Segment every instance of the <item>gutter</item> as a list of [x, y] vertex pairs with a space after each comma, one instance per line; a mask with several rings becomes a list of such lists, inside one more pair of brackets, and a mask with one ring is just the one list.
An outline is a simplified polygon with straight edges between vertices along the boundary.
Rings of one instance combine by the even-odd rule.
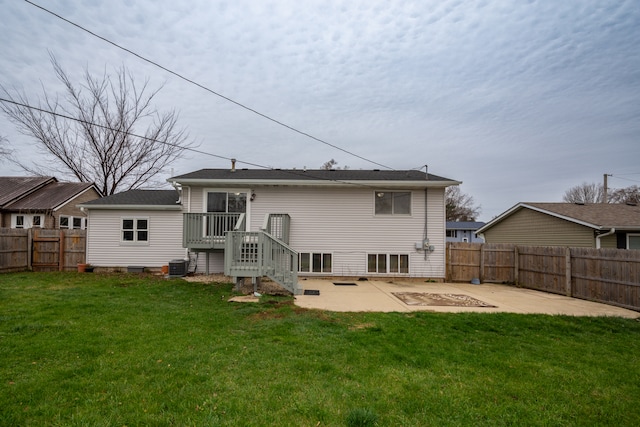
[[615, 233], [616, 229], [612, 227], [609, 231], [603, 234], [597, 235], [596, 236], [596, 249], [600, 249], [601, 247], [601, 238], [604, 237], [611, 235]]
[[182, 185], [211, 186], [218, 186], [222, 185], [229, 186], [237, 185], [247, 187], [258, 186], [304, 186], [327, 187], [335, 187], [349, 185], [360, 187], [403, 188], [414, 188], [418, 189], [436, 187], [445, 187], [462, 184], [461, 182], [453, 180], [441, 181], [413, 181], [365, 180], [323, 180], [317, 179], [295, 180], [270, 179], [181, 179], [172, 181]]

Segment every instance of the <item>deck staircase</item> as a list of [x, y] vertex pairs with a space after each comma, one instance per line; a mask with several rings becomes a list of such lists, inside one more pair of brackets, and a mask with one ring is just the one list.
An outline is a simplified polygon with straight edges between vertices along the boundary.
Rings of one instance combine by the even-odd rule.
[[225, 274], [235, 279], [249, 277], [254, 279], [266, 276], [295, 295], [301, 294], [303, 290], [299, 287], [297, 278], [298, 264], [298, 253], [288, 246], [290, 225], [290, 216], [286, 214], [267, 214], [260, 231], [254, 232], [239, 231], [236, 227], [234, 231], [227, 232], [225, 240]]

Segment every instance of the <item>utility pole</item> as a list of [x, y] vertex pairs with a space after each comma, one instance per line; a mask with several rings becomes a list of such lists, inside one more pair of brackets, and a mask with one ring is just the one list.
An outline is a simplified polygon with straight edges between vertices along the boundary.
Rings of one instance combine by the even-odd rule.
[[603, 176], [604, 180], [603, 186], [602, 203], [608, 203], [608, 176], [613, 176], [610, 174], [606, 174], [606, 172]]

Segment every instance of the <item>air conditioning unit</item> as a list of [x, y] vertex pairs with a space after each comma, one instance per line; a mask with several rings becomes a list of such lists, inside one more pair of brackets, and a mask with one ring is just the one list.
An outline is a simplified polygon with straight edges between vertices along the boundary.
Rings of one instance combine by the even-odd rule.
[[181, 259], [174, 259], [169, 262], [169, 277], [184, 277], [187, 273], [188, 261]]

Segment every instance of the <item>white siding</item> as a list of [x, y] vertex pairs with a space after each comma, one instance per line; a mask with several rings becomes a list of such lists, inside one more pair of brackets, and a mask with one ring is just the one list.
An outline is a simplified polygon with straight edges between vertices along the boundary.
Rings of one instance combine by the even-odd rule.
[[[425, 225], [425, 190], [412, 190], [411, 216], [392, 215], [382, 216], [374, 214], [374, 188], [349, 187], [338, 189], [330, 188], [288, 187], [271, 186], [254, 188], [255, 200], [248, 203], [250, 231], [257, 231], [262, 225], [267, 213], [288, 213], [291, 217], [290, 246], [299, 252], [333, 253], [333, 274], [337, 276], [356, 276], [367, 275], [367, 253], [409, 254], [410, 276], [441, 278], [445, 277], [445, 225], [444, 188], [429, 188], [427, 206], [428, 211], [427, 234], [429, 241], [436, 249], [430, 253], [416, 250], [416, 243], [422, 242]], [[193, 187], [191, 193], [191, 212], [202, 212], [203, 188]]]
[[[224, 273], [224, 251], [217, 251], [215, 252], [209, 252], [209, 266], [208, 273], [213, 274]], [[200, 252], [198, 255], [196, 274], [204, 274], [207, 270], [207, 252]]]
[[266, 213], [288, 213], [291, 217], [291, 229], [290, 244], [297, 252], [320, 252], [333, 254], [333, 274], [340, 276], [367, 275], [367, 253], [409, 254], [410, 277], [444, 277], [445, 232], [444, 207], [444, 188], [428, 189], [428, 208], [427, 236], [436, 251], [426, 254], [416, 250], [416, 243], [422, 242], [425, 228], [425, 190], [412, 191], [411, 216], [393, 215], [374, 215], [374, 188], [317, 189], [288, 187], [255, 188], [256, 198], [251, 204], [251, 230], [258, 230], [262, 225]]
[[[185, 259], [186, 251], [182, 247], [182, 213], [178, 211], [143, 211], [121, 210], [89, 210], [89, 223], [87, 233], [87, 262], [96, 266], [107, 267], [124, 267], [132, 265], [150, 267], [161, 267], [173, 259]], [[149, 218], [149, 237], [148, 244], [134, 244], [121, 242], [121, 221], [123, 217]]]

